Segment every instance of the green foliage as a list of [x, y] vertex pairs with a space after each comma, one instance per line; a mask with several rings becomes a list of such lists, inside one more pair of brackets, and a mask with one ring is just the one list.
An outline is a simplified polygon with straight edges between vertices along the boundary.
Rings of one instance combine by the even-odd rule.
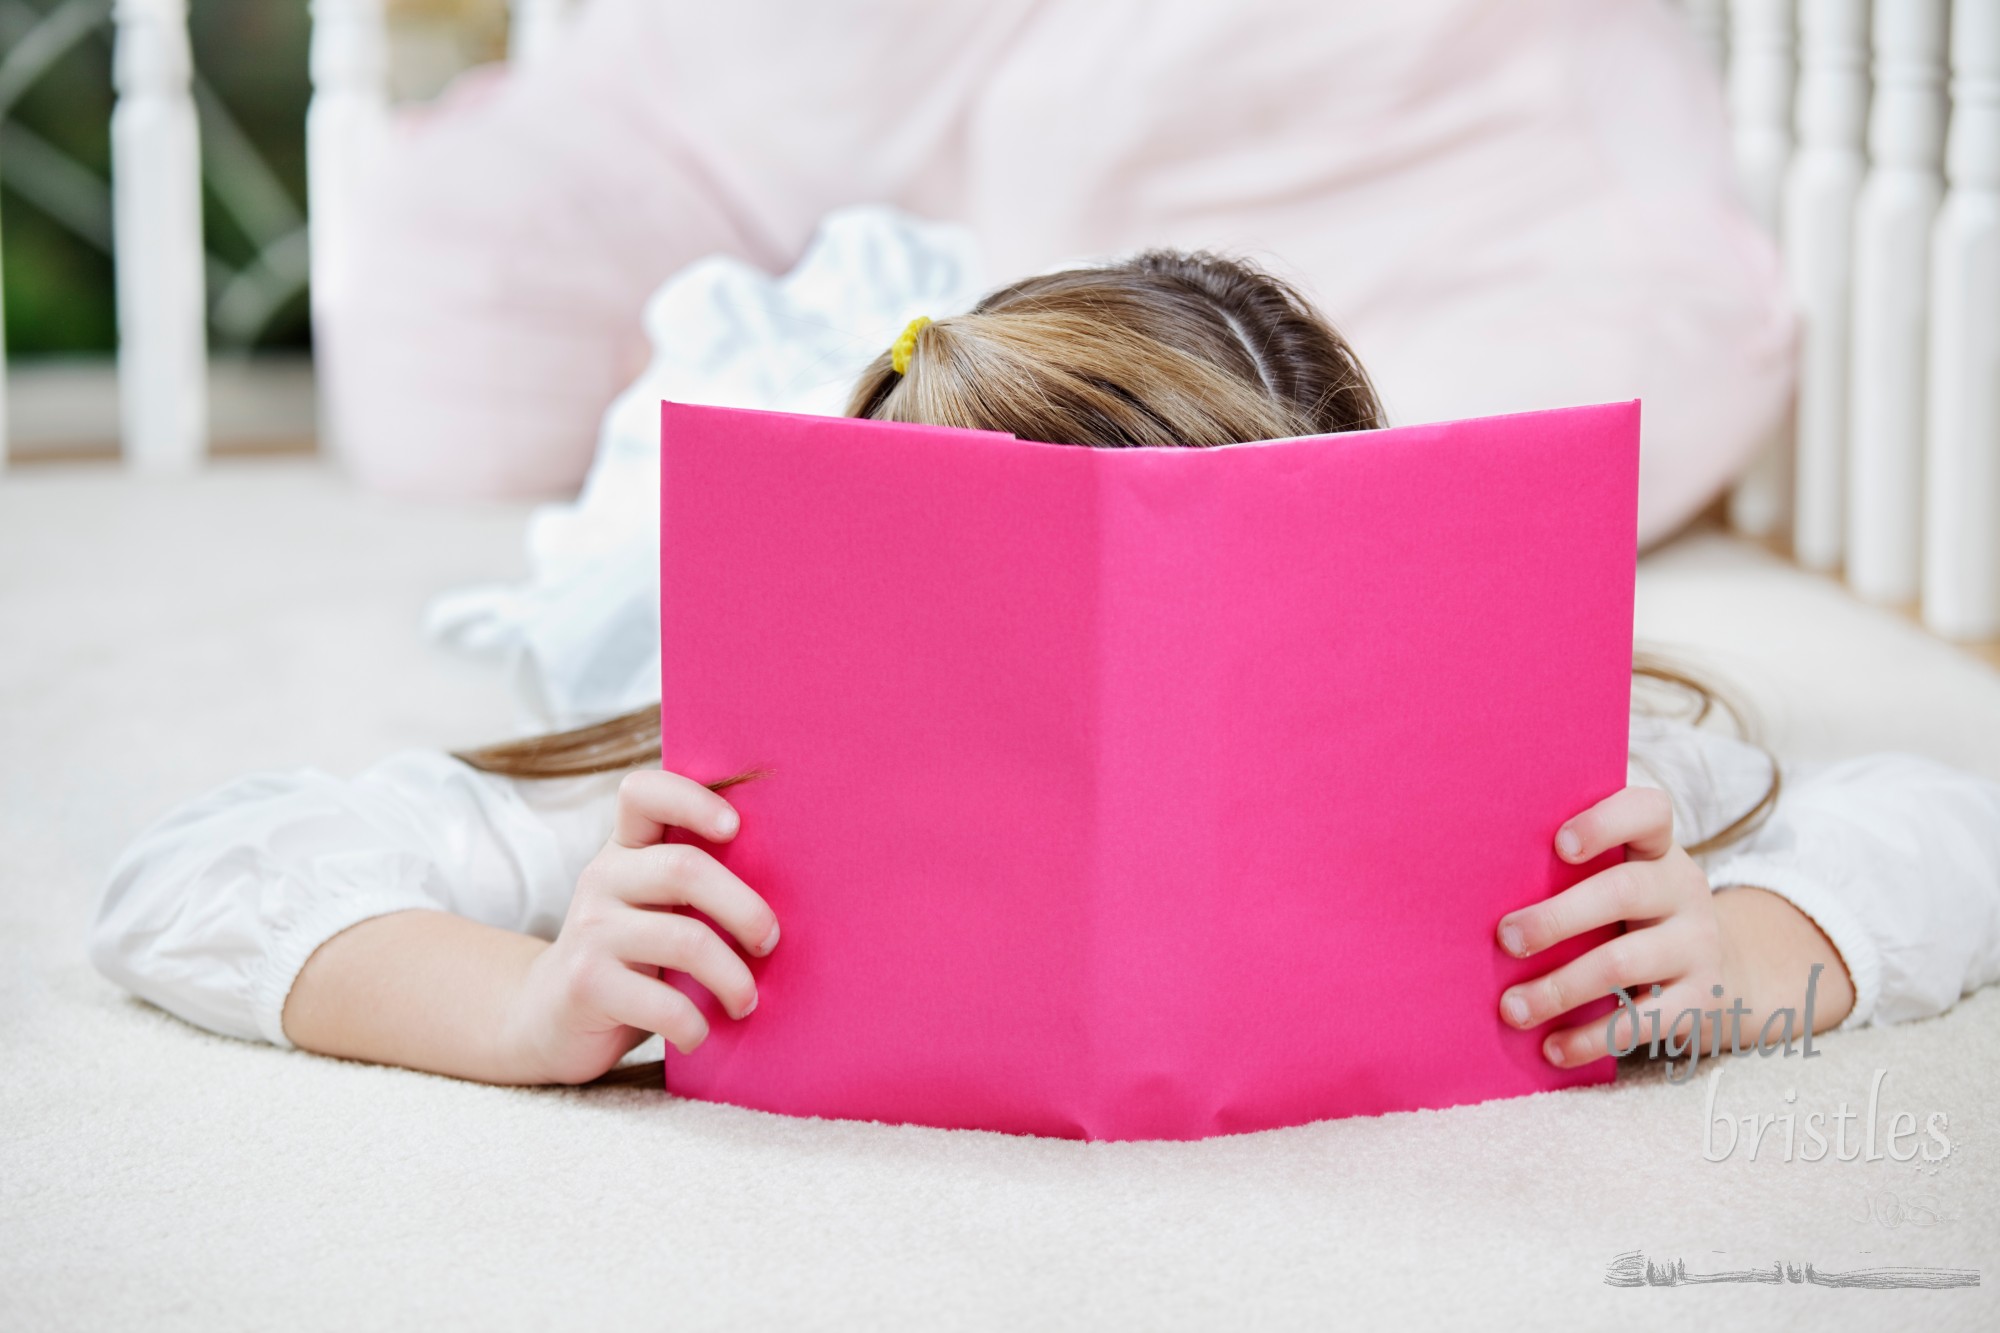
[[[307, 68], [308, 21], [305, 4], [266, 0], [191, 0], [190, 31], [196, 68], [220, 98], [284, 189], [303, 211], [305, 196], [304, 118], [309, 92]], [[0, 152], [0, 271], [4, 271], [5, 333], [9, 355], [107, 354], [116, 348], [114, 278], [111, 258], [46, 214], [9, 183], [7, 158]], [[57, 62], [17, 103], [8, 117], [102, 179], [109, 180], [112, 34], [108, 24]], [[210, 253], [232, 268], [243, 266], [257, 247], [221, 206], [212, 188], [204, 191], [204, 224]], [[310, 342], [305, 300], [291, 300], [257, 340], [260, 347], [304, 347]], [[47, 12], [57, 0], [0, 0], [16, 21], [0, 24], [0, 49], [16, 38], [27, 8]]]

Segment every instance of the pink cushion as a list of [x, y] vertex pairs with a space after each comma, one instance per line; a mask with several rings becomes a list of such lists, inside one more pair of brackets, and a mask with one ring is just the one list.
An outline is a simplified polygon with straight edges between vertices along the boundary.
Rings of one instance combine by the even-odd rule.
[[658, 282], [703, 254], [728, 253], [776, 270], [793, 260], [826, 210], [875, 200], [972, 225], [999, 275], [1154, 243], [1217, 247], [1250, 255], [1299, 280], [1355, 342], [1400, 423], [1635, 397], [1644, 399], [1640, 534], [1660, 537], [1713, 498], [1779, 416], [1791, 389], [1793, 327], [1773, 249], [1734, 196], [1718, 90], [1679, 18], [1653, 0], [1240, 0], [1225, 6], [1201, 0], [829, 0], [797, 7], [592, 0], [549, 59], [400, 129], [361, 216], [354, 282], [319, 312], [322, 356], [340, 450], [369, 485], [431, 495], [535, 495], [573, 491], [587, 466], [599, 413], [644, 360], [639, 311]]

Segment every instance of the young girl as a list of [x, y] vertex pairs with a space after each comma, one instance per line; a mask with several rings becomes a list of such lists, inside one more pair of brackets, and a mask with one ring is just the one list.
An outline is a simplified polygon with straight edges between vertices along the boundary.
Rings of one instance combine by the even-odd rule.
[[[757, 1006], [744, 956], [781, 948], [781, 923], [760, 895], [701, 849], [662, 841], [669, 827], [726, 842], [739, 828], [726, 794], [659, 768], [658, 710], [648, 707], [587, 728], [460, 753], [403, 751], [345, 782], [311, 769], [242, 778], [176, 811], [141, 837], [115, 866], [92, 937], [92, 959], [108, 976], [183, 1018], [221, 1033], [498, 1083], [583, 1082], [602, 1075], [652, 1032], [689, 1052], [707, 1035], [701, 1012], [659, 973], [682, 971], [713, 992], [733, 1021]], [[1624, 932], [1575, 960], [1494, 997], [1502, 1022], [1547, 1030], [1543, 1052], [1556, 1065], [1594, 1060], [1606, 1052], [1605, 1026], [1564, 1017], [1620, 987], [1663, 1015], [1744, 1002], [1746, 1035], [1779, 1007], [1802, 1013], [1815, 974], [1814, 1029], [1931, 1016], [2000, 974], [2000, 785], [1912, 755], [1879, 755], [1796, 771], [1785, 783], [1762, 750], [1698, 725], [1714, 696], [1684, 675], [1642, 660], [1634, 674], [1700, 702], [1696, 718], [1634, 708], [1629, 786], [1570, 819], [1552, 835], [1559, 856], [1580, 863], [1623, 845], [1628, 859], [1543, 902], [1525, 903], [1495, 923], [1497, 946], [1523, 958], [1611, 922]], [[1370, 381], [1344, 341], [1290, 289], [1247, 266], [1215, 257], [1155, 252], [1116, 265], [1036, 276], [993, 293], [965, 316], [915, 324], [863, 374], [848, 409], [854, 416], [984, 429], [1092, 447], [1194, 446], [1378, 428], [1384, 422]], [[668, 909], [697, 907], [721, 929]]]

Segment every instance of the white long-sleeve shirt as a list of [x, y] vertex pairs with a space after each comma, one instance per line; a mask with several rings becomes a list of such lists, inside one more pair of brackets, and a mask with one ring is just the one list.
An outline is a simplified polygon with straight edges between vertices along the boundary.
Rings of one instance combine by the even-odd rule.
[[[444, 910], [507, 929], [554, 939], [579, 874], [610, 834], [619, 775], [524, 781], [483, 773], [439, 751], [409, 750], [389, 756], [349, 781], [309, 768], [242, 778], [180, 808], [144, 833], [114, 866], [91, 938], [91, 958], [106, 975], [158, 1006], [216, 1032], [289, 1046], [280, 1017], [299, 970], [319, 944], [366, 918], [412, 908]], [[1931, 1016], [2000, 976], [2000, 784], [1911, 754], [1878, 754], [1831, 764], [1788, 765], [1776, 809], [1752, 837], [1699, 858], [1714, 888], [1754, 885], [1785, 897], [1816, 922], [1839, 952], [1853, 979], [1857, 1002], [1842, 1027]], [[1692, 846], [1755, 805], [1771, 778], [1764, 751], [1714, 731], [1635, 712], [1629, 782], [1664, 788], [1674, 800], [1678, 841]]]

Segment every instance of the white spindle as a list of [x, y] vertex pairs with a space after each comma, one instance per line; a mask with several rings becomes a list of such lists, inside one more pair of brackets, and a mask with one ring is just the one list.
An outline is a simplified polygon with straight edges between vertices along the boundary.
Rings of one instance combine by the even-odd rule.
[[1875, 82], [1868, 140], [1872, 164], [1857, 207], [1851, 352], [1848, 510], [1845, 561], [1847, 580], [1859, 596], [1882, 603], [1911, 603], [1918, 596], [1921, 541], [1925, 374], [1931, 232], [1943, 193], [1942, 164], [1946, 114], [1944, 89], [1947, 0], [1876, 0], [1873, 22]]
[[568, 0], [510, 0], [509, 62], [526, 67], [541, 59], [550, 49], [567, 17]]
[[114, 80], [118, 94], [111, 125], [121, 425], [127, 463], [142, 471], [182, 471], [196, 466], [206, 449], [206, 330], [199, 148], [195, 115], [190, 95], [191, 60], [187, 37], [185, 0], [117, 0]]
[[[1791, 125], [1794, 78], [1793, 6], [1791, 0], [1735, 0], [1731, 7], [1728, 84], [1734, 151], [1739, 182], [1754, 216], [1775, 236], [1779, 233], [1782, 187], [1792, 147]], [[1789, 516], [1791, 444], [1789, 425], [1765, 443], [1731, 493], [1729, 508], [1731, 523], [1739, 530], [1759, 537], [1779, 532]]]
[[1801, 318], [1796, 424], [1793, 547], [1795, 559], [1808, 569], [1831, 570], [1840, 562], [1845, 513], [1846, 441], [1853, 214], [1865, 172], [1863, 145], [1868, 98], [1867, 55], [1868, 0], [1810, 0], [1800, 8], [1800, 79], [1797, 108], [1799, 145], [1788, 170], [1781, 225], [1789, 283]]
[[1710, 58], [1714, 68], [1720, 73], [1727, 68], [1727, 29], [1726, 0], [1686, 0], [1685, 8], [1691, 25], [1701, 45]]
[[1955, 0], [1950, 38], [1952, 114], [1946, 149], [1947, 190], [1933, 236], [1923, 606], [1925, 623], [1942, 635], [1965, 639], [2000, 638], [2000, 0]]
[[[388, 124], [387, 41], [383, 0], [313, 0], [310, 62], [313, 91], [307, 114], [308, 191], [310, 239], [310, 283], [316, 312], [337, 307], [345, 298], [352, 260], [352, 216]], [[329, 410], [333, 394], [321, 393], [321, 437], [334, 452], [340, 447], [339, 429]]]

